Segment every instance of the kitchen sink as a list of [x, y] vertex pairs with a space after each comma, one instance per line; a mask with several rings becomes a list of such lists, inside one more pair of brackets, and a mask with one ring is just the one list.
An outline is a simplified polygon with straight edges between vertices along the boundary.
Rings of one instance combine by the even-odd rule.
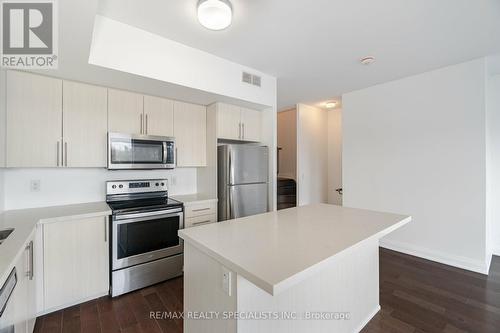
[[15, 230], [12, 228], [8, 229], [6, 229], [0, 230], [0, 243], [1, 245], [3, 241], [8, 238], [8, 236]]

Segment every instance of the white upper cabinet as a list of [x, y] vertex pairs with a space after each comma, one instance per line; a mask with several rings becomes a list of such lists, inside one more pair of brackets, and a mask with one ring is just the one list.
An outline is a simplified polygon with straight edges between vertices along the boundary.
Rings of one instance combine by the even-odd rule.
[[162, 136], [174, 136], [174, 127], [173, 129], [174, 121], [174, 103], [172, 100], [151, 96], [144, 95], [144, 134]]
[[144, 126], [145, 122], [143, 110], [143, 95], [130, 92], [112, 89], [108, 89], [108, 128], [109, 132], [125, 133], [130, 134], [144, 134]]
[[61, 127], [62, 119], [62, 80], [16, 71], [7, 71], [7, 78], [6, 92], [7, 99], [6, 104], [7, 108], [6, 123], [6, 167], [55, 167], [62, 164], [62, 131]]
[[207, 142], [206, 137], [206, 107], [199, 105], [175, 101], [174, 104], [174, 135], [176, 140], [177, 154], [177, 167], [201, 167], [206, 166], [206, 146]]
[[261, 112], [255, 110], [222, 103], [217, 103], [217, 137], [221, 139], [245, 141], [258, 142], [261, 140]]
[[63, 122], [64, 159], [63, 164], [68, 167], [106, 167], [107, 125], [107, 89], [102, 87], [67, 81], [63, 81], [63, 109], [64, 113]]
[[241, 108], [242, 137], [243, 141], [248, 141], [259, 142], [261, 139], [261, 118], [262, 112], [251, 109], [245, 108]]
[[236, 106], [222, 103], [217, 103], [217, 126], [218, 138], [222, 139], [237, 140], [241, 140], [241, 119], [240, 108]]

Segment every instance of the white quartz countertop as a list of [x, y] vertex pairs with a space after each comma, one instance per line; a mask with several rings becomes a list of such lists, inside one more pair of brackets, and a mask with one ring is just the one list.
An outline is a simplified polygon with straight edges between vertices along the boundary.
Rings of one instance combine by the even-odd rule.
[[216, 200], [218, 199], [211, 195], [200, 193], [194, 193], [196, 194], [180, 195], [173, 195], [170, 197], [187, 205], [193, 203], [205, 202], [210, 201], [218, 201]]
[[274, 295], [298, 283], [326, 265], [336, 256], [368, 239], [379, 238], [409, 222], [412, 217], [401, 215], [349, 208], [325, 204], [314, 204], [232, 220], [186, 229], [179, 231], [179, 236], [187, 242], [212, 257], [231, 270], [242, 276], [270, 294]]
[[14, 210], [6, 211], [0, 214], [0, 230], [11, 228], [15, 229], [10, 235], [0, 246], [0, 287], [12, 269], [18, 256], [24, 249], [28, 240], [34, 231], [37, 224], [66, 221], [99, 216], [106, 216], [111, 214], [111, 210], [105, 202], [88, 203], [27, 209]]

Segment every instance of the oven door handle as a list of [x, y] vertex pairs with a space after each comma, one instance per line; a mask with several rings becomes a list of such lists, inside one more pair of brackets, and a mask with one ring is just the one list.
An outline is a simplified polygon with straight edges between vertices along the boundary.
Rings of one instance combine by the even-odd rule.
[[159, 219], [163, 218], [168, 217], [180, 216], [182, 221], [183, 213], [181, 208], [176, 210], [171, 210], [161, 211], [149, 212], [129, 214], [117, 215], [113, 215], [113, 221], [119, 224], [138, 222], [148, 220]]

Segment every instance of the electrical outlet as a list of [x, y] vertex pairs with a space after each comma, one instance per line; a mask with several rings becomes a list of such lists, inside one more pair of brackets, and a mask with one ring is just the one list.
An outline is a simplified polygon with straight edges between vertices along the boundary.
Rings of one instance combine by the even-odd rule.
[[41, 185], [40, 184], [40, 180], [31, 180], [30, 187], [31, 192], [39, 192], [40, 190]]
[[231, 292], [232, 274], [227, 268], [223, 267], [222, 268], [222, 288], [225, 293], [229, 296], [231, 296]]

